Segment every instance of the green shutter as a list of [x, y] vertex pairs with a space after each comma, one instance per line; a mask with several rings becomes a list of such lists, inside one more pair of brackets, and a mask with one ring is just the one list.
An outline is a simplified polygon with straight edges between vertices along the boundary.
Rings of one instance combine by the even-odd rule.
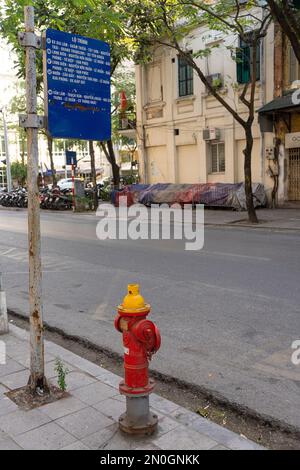
[[243, 75], [242, 79], [243, 79], [242, 83], [248, 83], [250, 80], [250, 47], [247, 45], [243, 47]]
[[[251, 49], [249, 45], [240, 40], [240, 47], [237, 51], [236, 55], [237, 61], [237, 82], [241, 84], [249, 83], [251, 75]], [[260, 80], [260, 44], [257, 45], [256, 60], [256, 80]]]
[[242, 57], [241, 50], [239, 49], [236, 50], [237, 69], [237, 81], [238, 83], [242, 83]]
[[256, 60], [256, 80], [260, 80], [260, 41], [257, 45]]

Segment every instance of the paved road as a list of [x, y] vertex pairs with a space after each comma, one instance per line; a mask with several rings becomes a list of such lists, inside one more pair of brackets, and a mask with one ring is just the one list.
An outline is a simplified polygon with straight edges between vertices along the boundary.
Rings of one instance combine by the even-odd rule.
[[[47, 322], [105, 347], [121, 352], [121, 337], [113, 328], [115, 308], [125, 294], [127, 283], [140, 282], [144, 296], [153, 305], [152, 318], [161, 329], [163, 341], [161, 350], [153, 359], [152, 368], [214, 391], [232, 401], [300, 428], [300, 366], [291, 364], [292, 341], [300, 338], [300, 232], [281, 232], [240, 228], [205, 228], [205, 248], [199, 252], [185, 252], [181, 242], [153, 241], [98, 241], [95, 235], [97, 220], [94, 216], [59, 213], [42, 213], [43, 246], [43, 271], [45, 306], [44, 317]], [[6, 211], [0, 209], [0, 264], [6, 284], [9, 307], [26, 313], [28, 309], [26, 211]]]

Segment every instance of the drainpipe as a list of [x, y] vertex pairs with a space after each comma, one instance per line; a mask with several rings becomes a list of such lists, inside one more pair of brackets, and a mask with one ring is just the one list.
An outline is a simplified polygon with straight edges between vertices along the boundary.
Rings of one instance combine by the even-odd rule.
[[[147, 150], [145, 146], [145, 141], [146, 137], [145, 128], [143, 117], [143, 112], [144, 114], [143, 108], [145, 100], [144, 99], [145, 94], [144, 91], [144, 85], [143, 80], [144, 76], [143, 71], [144, 66], [140, 65], [138, 68], [138, 77], [140, 92], [140, 108], [137, 107], [136, 112], [136, 130], [139, 150], [142, 161], [143, 169], [143, 175], [144, 183], [148, 182], [147, 154]], [[138, 135], [140, 131], [141, 135]]]

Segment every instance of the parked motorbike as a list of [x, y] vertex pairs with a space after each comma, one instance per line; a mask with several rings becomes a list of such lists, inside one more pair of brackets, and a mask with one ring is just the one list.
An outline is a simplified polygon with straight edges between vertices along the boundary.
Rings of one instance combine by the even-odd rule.
[[26, 208], [28, 204], [28, 197], [27, 190], [24, 188], [19, 187], [19, 188], [9, 192], [2, 192], [0, 195], [0, 205], [7, 207], [11, 207]]
[[72, 208], [72, 202], [71, 191], [67, 189], [61, 191], [58, 187], [54, 187], [54, 188], [50, 190], [46, 188], [40, 191], [40, 206], [42, 209], [55, 210], [68, 210]]

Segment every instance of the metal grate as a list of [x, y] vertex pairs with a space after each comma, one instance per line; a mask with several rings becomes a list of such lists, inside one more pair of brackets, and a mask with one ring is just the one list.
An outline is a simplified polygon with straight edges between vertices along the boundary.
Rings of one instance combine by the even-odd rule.
[[294, 200], [300, 200], [300, 148], [293, 148], [289, 150], [289, 187], [288, 192], [289, 200], [293, 201]]

